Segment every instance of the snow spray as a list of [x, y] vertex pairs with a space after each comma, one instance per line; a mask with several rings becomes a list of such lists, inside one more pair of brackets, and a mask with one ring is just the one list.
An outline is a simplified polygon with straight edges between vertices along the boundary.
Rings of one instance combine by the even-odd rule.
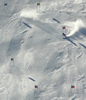
[[85, 27], [85, 26], [84, 22], [80, 19], [75, 20], [77, 21], [71, 22], [66, 22], [65, 24], [67, 27], [67, 36], [69, 37], [75, 34], [80, 28]]

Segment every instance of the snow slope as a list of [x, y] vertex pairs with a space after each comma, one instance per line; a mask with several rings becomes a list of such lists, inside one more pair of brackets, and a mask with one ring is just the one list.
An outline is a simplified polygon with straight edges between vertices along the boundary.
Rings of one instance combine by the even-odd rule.
[[[74, 0], [64, 0], [66, 1], [60, 0], [37, 0], [39, 1], [31, 0], [20, 0], [22, 1], [14, 0], [4, 1], [2, 0], [0, 4], [1, 7], [0, 12], [0, 24], [0, 67], [0, 100], [86, 100], [86, 45], [86, 23], [85, 25], [86, 19], [85, 21], [86, 13], [86, 1], [84, 0], [78, 0], [80, 1]], [[62, 27], [66, 25], [66, 33], [68, 37], [67, 39], [63, 39], [62, 32], [63, 32]], [[40, 2], [40, 7], [37, 6], [37, 2]], [[7, 2], [7, 6], [3, 6], [5, 2]], [[38, 89], [37, 89], [33, 86], [38, 85]], [[72, 84], [76, 88], [71, 88]], [[10, 59], [13, 58], [13, 60]]]

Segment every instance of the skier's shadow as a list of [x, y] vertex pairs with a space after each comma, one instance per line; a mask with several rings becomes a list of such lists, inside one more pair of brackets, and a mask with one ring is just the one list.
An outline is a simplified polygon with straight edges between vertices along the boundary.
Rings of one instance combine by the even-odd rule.
[[84, 44], [80, 43], [79, 44], [86, 49], [86, 46]]
[[76, 43], [74, 43], [69, 37], [65, 39], [67, 40], [73, 44], [73, 45], [77, 46]]

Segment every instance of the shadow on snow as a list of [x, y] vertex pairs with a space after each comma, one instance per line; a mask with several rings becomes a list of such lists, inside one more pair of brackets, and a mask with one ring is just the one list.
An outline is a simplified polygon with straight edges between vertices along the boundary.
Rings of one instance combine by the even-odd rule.
[[68, 37], [69, 38], [64, 38], [67, 40], [73, 44], [73, 45], [77, 46], [76, 43], [75, 43]]
[[33, 28], [31, 26], [24, 22], [23, 23], [23, 24], [30, 28]]
[[60, 21], [56, 20], [58, 19], [53, 18], [53, 20], [60, 24]]
[[80, 45], [86, 49], [86, 46], [81, 43], [79, 43]]

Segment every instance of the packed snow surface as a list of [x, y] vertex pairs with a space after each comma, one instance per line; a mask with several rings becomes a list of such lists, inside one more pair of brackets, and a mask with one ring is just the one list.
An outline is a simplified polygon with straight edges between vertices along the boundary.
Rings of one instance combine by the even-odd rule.
[[[37, 0], [39, 1], [33, 0], [1, 0], [0, 3], [0, 100], [86, 100], [86, 1], [84, 0]], [[65, 39], [63, 35], [62, 35], [63, 31], [67, 36]], [[37, 3], [41, 3], [38, 6]], [[65, 26], [65, 29], [63, 29], [63, 26]], [[7, 3], [7, 5], [3, 4]], [[70, 88], [73, 87], [75, 88]]]

